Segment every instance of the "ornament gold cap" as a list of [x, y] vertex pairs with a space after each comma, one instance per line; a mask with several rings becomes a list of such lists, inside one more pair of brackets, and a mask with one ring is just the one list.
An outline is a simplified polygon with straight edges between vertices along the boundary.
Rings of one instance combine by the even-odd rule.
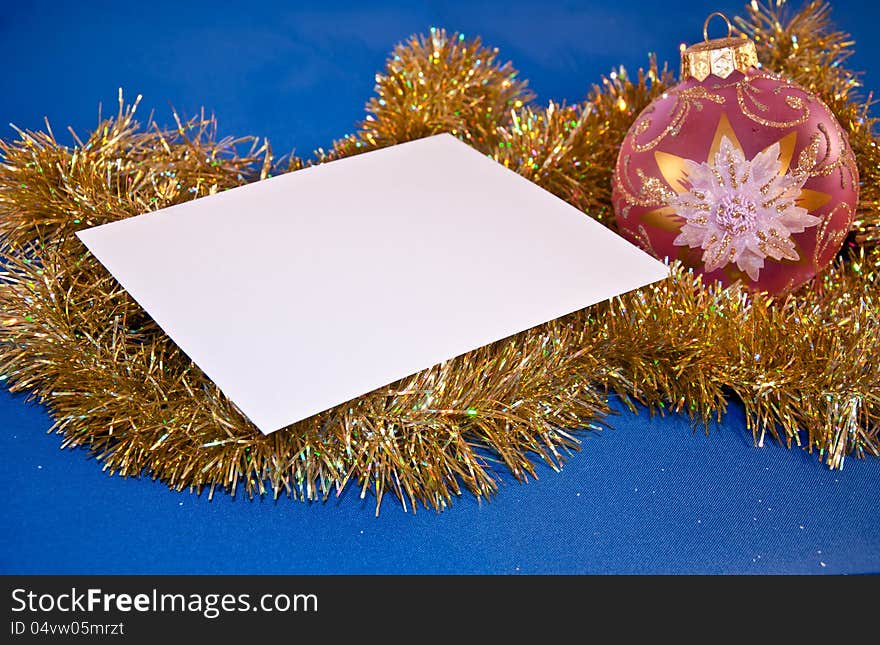
[[[703, 82], [711, 73], [725, 80], [735, 70], [744, 73], [758, 64], [756, 48], [752, 40], [742, 37], [732, 37], [733, 27], [727, 16], [720, 12], [713, 12], [706, 19], [703, 29], [704, 41], [681, 50], [681, 81], [692, 78]], [[708, 38], [708, 27], [712, 18], [718, 16], [725, 20], [728, 30], [727, 37], [715, 39]]]

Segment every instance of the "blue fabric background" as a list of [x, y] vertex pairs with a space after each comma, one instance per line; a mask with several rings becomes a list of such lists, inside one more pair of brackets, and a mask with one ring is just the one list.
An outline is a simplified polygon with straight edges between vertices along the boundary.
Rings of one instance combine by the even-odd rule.
[[[500, 494], [487, 504], [465, 495], [447, 512], [405, 513], [389, 498], [376, 519], [373, 499], [361, 501], [353, 490], [325, 504], [206, 497], [173, 492], [157, 481], [109, 478], [84, 450], [62, 451], [44, 409], [0, 389], [0, 491], [0, 573], [401, 573], [880, 572], [880, 462], [848, 460], [844, 472], [830, 472], [801, 449], [754, 448], [738, 406], [708, 435], [693, 433], [686, 418], [623, 414], [612, 419], [614, 429], [590, 435], [560, 474], [542, 466], [539, 480], [523, 486], [503, 476]], [[159, 122], [170, 122], [169, 103], [191, 116], [203, 105], [220, 117], [221, 133], [267, 135], [281, 154], [295, 148], [303, 155], [354, 128], [391, 45], [434, 24], [480, 36], [515, 63], [541, 99], [580, 100], [600, 75], [619, 63], [635, 70], [651, 50], [675, 66], [678, 42], [698, 40], [705, 15], [714, 9], [737, 14], [738, 2], [524, 2], [507, 2], [235, 3], [198, 2], [104, 3], [4, 3], [0, 18], [0, 41], [4, 46], [0, 122], [38, 129], [45, 114], [60, 135], [68, 124], [83, 133], [95, 124], [98, 101], [114, 112], [117, 88], [145, 95], [143, 114], [155, 107]], [[873, 36], [880, 9], [855, 0], [835, 1], [836, 22], [858, 40], [855, 68], [876, 67], [864, 77], [869, 88], [880, 86], [880, 47]]]

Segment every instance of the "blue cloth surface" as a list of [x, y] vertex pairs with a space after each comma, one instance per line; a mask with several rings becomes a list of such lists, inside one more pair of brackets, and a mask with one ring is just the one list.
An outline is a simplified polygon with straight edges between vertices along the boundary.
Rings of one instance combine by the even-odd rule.
[[[108, 477], [84, 450], [59, 450], [60, 437], [46, 434], [52, 422], [43, 409], [0, 389], [0, 447], [6, 459], [0, 471], [0, 573], [567, 573], [730, 572], [851, 573], [880, 572], [880, 461], [849, 459], [843, 472], [829, 471], [800, 448], [788, 451], [772, 443], [755, 449], [737, 405], [709, 435], [693, 432], [687, 418], [621, 414], [611, 419], [614, 429], [585, 436], [583, 451], [572, 456], [560, 474], [539, 467], [540, 479], [524, 486], [502, 476], [500, 494], [486, 504], [465, 495], [445, 512], [404, 513], [390, 497], [376, 519], [373, 499], [360, 500], [353, 489], [325, 504], [203, 496], [173, 492], [157, 481]], [[580, 100], [602, 73], [621, 63], [634, 70], [651, 50], [675, 66], [678, 42], [699, 40], [704, 16], [712, 10], [738, 13], [738, 2], [618, 3], [536, 3], [504, 2], [244, 3], [6, 3], [0, 17], [0, 39], [5, 46], [0, 122], [39, 129], [46, 114], [61, 139], [68, 124], [82, 134], [95, 124], [99, 100], [106, 112], [115, 110], [116, 88], [122, 85], [130, 99], [143, 92], [145, 115], [155, 107], [159, 122], [170, 122], [169, 103], [191, 116], [203, 105], [220, 118], [221, 134], [268, 135], [277, 151], [304, 155], [351, 130], [372, 90], [373, 78], [394, 43], [434, 25], [480, 36], [519, 68], [540, 99]], [[880, 9], [854, 0], [834, 2], [838, 26], [855, 34], [859, 47], [851, 62], [857, 69], [875, 67], [880, 49], [872, 34]], [[869, 88], [878, 86], [880, 71], [873, 69], [864, 77]]]

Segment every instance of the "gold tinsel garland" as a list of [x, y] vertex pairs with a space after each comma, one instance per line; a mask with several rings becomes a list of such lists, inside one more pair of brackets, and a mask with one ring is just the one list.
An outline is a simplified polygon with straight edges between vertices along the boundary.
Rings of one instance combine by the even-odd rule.
[[[499, 462], [521, 480], [530, 477], [535, 456], [555, 466], [578, 444], [577, 433], [601, 423], [610, 389], [632, 406], [641, 402], [654, 411], [684, 411], [703, 424], [722, 415], [730, 396], [744, 402], [748, 428], [760, 444], [766, 435], [814, 450], [832, 467], [841, 467], [846, 455], [880, 454], [880, 278], [880, 151], [867, 100], [857, 98], [858, 77], [843, 66], [853, 44], [830, 23], [827, 4], [812, 1], [797, 12], [752, 3], [737, 25], [757, 41], [762, 62], [811, 88], [827, 102], [848, 131], [863, 180], [858, 220], [842, 258], [811, 284], [783, 300], [702, 284], [701, 279], [675, 265], [670, 280], [560, 319], [434, 367], [266, 437], [262, 435], [178, 349], [73, 236], [77, 230], [188, 200], [305, 165], [293, 158], [280, 170], [268, 146], [254, 138], [217, 141], [213, 121], [201, 117], [164, 132], [153, 124], [143, 131], [134, 120], [135, 106], [125, 107], [72, 149], [59, 145], [51, 131], [20, 132], [17, 140], [0, 144], [0, 375], [14, 391], [28, 391], [49, 407], [66, 446], [87, 446], [111, 472], [135, 476], [145, 473], [176, 488], [215, 489], [319, 499], [350, 484], [381, 499], [390, 490], [406, 505], [442, 507], [464, 488], [481, 497], [496, 490], [493, 464]], [[583, 104], [538, 107], [510, 65], [496, 62], [497, 51], [439, 29], [395, 48], [358, 131], [315, 155], [319, 162], [447, 130], [609, 225], [610, 180], [619, 144], [636, 115], [675, 79], [653, 61], [633, 79], [621, 69], [597, 85]]]

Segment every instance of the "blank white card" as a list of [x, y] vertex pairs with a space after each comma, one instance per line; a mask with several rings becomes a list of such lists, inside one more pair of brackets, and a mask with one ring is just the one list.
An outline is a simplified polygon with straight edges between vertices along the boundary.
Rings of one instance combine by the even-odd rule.
[[162, 328], [263, 433], [269, 433], [443, 361], [666, 276], [667, 267], [563, 201], [449, 135], [439, 135], [297, 171], [168, 208], [79, 232], [79, 238]]

